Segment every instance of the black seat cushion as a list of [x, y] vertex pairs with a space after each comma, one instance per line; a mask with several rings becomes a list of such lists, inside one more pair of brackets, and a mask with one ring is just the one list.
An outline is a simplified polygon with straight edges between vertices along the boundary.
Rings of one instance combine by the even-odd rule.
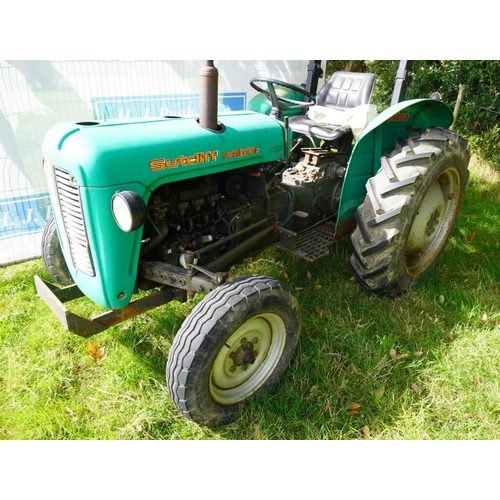
[[317, 104], [323, 106], [344, 109], [352, 108], [369, 103], [371, 99], [376, 78], [376, 75], [372, 73], [359, 73], [340, 71], [334, 73], [317, 95]]
[[310, 137], [314, 137], [328, 141], [332, 141], [340, 137], [345, 133], [350, 130], [350, 125], [332, 126], [311, 120], [308, 116], [298, 116], [296, 117], [290, 118], [289, 125], [293, 131]]
[[[334, 73], [317, 95], [317, 105], [339, 110], [347, 110], [370, 103], [376, 79], [376, 75], [372, 73], [359, 73], [340, 71]], [[289, 121], [290, 128], [295, 132], [325, 140], [331, 141], [341, 136], [351, 128], [346, 124], [331, 125], [315, 121], [306, 116], [299, 116], [295, 117], [291, 117]]]

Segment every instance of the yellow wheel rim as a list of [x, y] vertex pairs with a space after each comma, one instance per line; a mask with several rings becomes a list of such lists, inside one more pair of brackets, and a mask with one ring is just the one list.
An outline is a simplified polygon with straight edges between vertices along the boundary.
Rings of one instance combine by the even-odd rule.
[[424, 196], [412, 225], [406, 245], [406, 269], [409, 276], [416, 277], [423, 272], [435, 261], [447, 240], [457, 216], [459, 207], [460, 194], [462, 190], [462, 183], [460, 173], [456, 167], [450, 166], [436, 179]]
[[251, 318], [238, 328], [227, 340], [217, 356], [213, 365], [210, 378], [210, 392], [213, 399], [219, 403], [228, 405], [237, 403], [247, 398], [257, 391], [270, 377], [277, 365], [282, 355], [286, 340], [286, 327], [281, 317], [273, 313], [265, 313]]

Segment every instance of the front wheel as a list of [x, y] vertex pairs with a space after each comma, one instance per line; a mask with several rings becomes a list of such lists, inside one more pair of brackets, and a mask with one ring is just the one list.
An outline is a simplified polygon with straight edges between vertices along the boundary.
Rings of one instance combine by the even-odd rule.
[[238, 418], [241, 405], [247, 400], [268, 389], [287, 368], [295, 351], [300, 336], [300, 314], [297, 300], [283, 283], [273, 278], [251, 274], [226, 283], [210, 293], [197, 305], [186, 319], [175, 337], [167, 362], [167, 382], [171, 397], [178, 410], [187, 418], [203, 425], [214, 426], [230, 422]]
[[62, 286], [68, 286], [74, 283], [73, 279], [70, 273], [61, 248], [55, 224], [55, 219], [51, 217], [44, 228], [41, 241], [41, 256], [47, 270], [53, 279]]
[[406, 292], [430, 270], [437, 261], [445, 246], [457, 219], [469, 178], [468, 165], [470, 157], [465, 141], [450, 130], [439, 128], [431, 128], [424, 130], [413, 130], [407, 140], [399, 140], [393, 153], [382, 158], [382, 167], [377, 174], [368, 181], [366, 198], [356, 212], [357, 227], [351, 237], [353, 252], [350, 262], [358, 281], [367, 289], [378, 294], [393, 296]]

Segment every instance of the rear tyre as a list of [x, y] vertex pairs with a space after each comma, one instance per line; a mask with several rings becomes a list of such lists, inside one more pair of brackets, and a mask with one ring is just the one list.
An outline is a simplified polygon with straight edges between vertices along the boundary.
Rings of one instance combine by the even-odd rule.
[[407, 292], [416, 283], [435, 265], [444, 248], [455, 225], [464, 196], [469, 177], [468, 166], [470, 155], [463, 139], [451, 131], [440, 128], [431, 128], [424, 130], [413, 130], [407, 140], [399, 140], [394, 151], [382, 159], [382, 169], [367, 182], [367, 196], [356, 212], [357, 227], [351, 237], [353, 252], [350, 262], [358, 281], [367, 289], [378, 294], [392, 296]]
[[63, 255], [56, 229], [54, 218], [52, 216], [45, 226], [42, 234], [41, 247], [41, 256], [47, 270], [53, 279], [62, 286], [68, 286], [74, 283]]
[[197, 305], [186, 319], [175, 337], [168, 359], [166, 372], [169, 392], [177, 409], [187, 418], [203, 425], [214, 426], [230, 422], [238, 418], [241, 407], [247, 400], [268, 389], [287, 368], [294, 354], [300, 336], [300, 314], [297, 300], [283, 283], [273, 278], [256, 275], [251, 275], [238, 278], [222, 285], [210, 293]]

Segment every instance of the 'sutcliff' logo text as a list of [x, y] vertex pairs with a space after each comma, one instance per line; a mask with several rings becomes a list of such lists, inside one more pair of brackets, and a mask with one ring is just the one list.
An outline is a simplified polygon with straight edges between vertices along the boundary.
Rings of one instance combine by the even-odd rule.
[[195, 154], [187, 157], [182, 155], [172, 159], [161, 158], [152, 160], [149, 164], [151, 171], [159, 171], [164, 169], [168, 169], [181, 167], [214, 161], [215, 161], [218, 155], [218, 150], [214, 150], [201, 153], [201, 152]]

